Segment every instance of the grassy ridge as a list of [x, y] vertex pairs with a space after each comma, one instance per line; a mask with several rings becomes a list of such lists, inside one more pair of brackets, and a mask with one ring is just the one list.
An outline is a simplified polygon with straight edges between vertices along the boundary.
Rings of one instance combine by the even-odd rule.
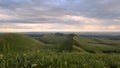
[[116, 40], [115, 42], [115, 40], [111, 40], [102, 38], [97, 38], [91, 37], [93, 38], [86, 37], [88, 38], [84, 37], [80, 37], [76, 35], [73, 34], [69, 35], [61, 35], [63, 36], [54, 34], [48, 34], [50, 35], [46, 35], [41, 38], [37, 39], [44, 42], [46, 42], [46, 44], [50, 44], [52, 46], [47, 47], [49, 48], [58, 50], [63, 51], [63, 50], [67, 51], [65, 50], [70, 51], [84, 52], [97, 53], [119, 53], [120, 51], [120, 40]]
[[3, 34], [1, 35], [0, 36], [0, 52], [6, 51], [13, 52], [23, 52], [27, 50], [31, 50], [34, 49], [39, 48], [45, 44], [41, 42], [36, 40], [24, 35], [18, 34]]
[[[95, 53], [103, 53], [101, 52], [105, 53], [109, 53], [116, 52], [116, 53], [120, 51], [120, 47], [119, 49], [118, 46], [114, 45], [109, 45], [106, 43], [102, 44], [104, 43], [98, 43], [100, 42], [95, 40], [97, 39], [94, 40], [94, 37], [93, 39], [89, 38], [78, 37], [74, 37], [74, 39], [76, 46], [77, 46], [88, 52]], [[110, 41], [108, 40], [105, 40], [110, 42], [111, 40]], [[100, 40], [102, 39], [98, 39], [96, 40]], [[104, 42], [105, 42], [105, 41], [104, 40]], [[112, 43], [113, 42], [111, 42], [111, 43]]]

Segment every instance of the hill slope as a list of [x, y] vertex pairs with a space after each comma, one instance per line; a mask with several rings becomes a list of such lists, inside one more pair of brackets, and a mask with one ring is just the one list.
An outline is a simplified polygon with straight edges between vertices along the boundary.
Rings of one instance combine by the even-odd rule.
[[73, 51], [82, 52], [97, 53], [112, 53], [114, 52], [119, 53], [120, 51], [120, 47], [119, 49], [120, 45], [119, 47], [120, 43], [119, 44], [120, 40], [117, 41], [113, 40], [98, 38], [91, 37], [93, 38], [85, 37], [80, 37], [74, 34], [70, 34], [66, 35], [60, 34], [56, 33], [58, 34], [50, 34], [46, 35], [41, 38], [37, 39], [44, 42], [47, 44], [51, 44], [52, 45], [48, 47], [50, 48], [51, 47], [54, 49], [61, 51]]
[[21, 52], [25, 52], [24, 51], [37, 49], [44, 45], [43, 43], [34, 39], [24, 35], [20, 34], [14, 34], [10, 33], [8, 34], [1, 34], [0, 37], [0, 52], [7, 52], [5, 51], [10, 52], [10, 51], [13, 52], [19, 52], [17, 51]]
[[48, 49], [49, 48], [54, 49], [60, 51], [71, 51], [69, 52], [74, 51], [84, 51], [82, 49], [75, 46], [74, 45], [73, 41], [73, 37], [77, 35], [73, 34], [63, 34], [57, 33], [55, 34], [51, 34], [45, 35], [41, 38], [37, 38], [37, 40], [41, 41], [49, 45]]
[[[118, 45], [113, 43], [115, 43], [115, 41], [107, 39], [105, 40], [101, 38], [92, 38], [78, 37], [74, 37], [73, 40], [74, 38], [75, 45], [79, 47], [88, 52], [93, 53], [111, 53], [116, 52], [116, 53], [120, 52], [119, 43]], [[108, 44], [108, 42], [110, 43], [112, 44]], [[115, 45], [110, 45], [113, 44]], [[102, 43], [100, 43], [101, 41]], [[103, 43], [103, 42], [104, 42], [105, 43]]]

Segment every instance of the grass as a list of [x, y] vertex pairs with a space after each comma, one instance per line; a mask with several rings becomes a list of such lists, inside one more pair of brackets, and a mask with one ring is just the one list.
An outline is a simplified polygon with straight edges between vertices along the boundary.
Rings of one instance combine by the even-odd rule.
[[47, 51], [46, 52], [44, 51], [40, 51], [38, 52], [33, 52], [21, 54], [11, 55], [7, 55], [5, 56], [1, 54], [0, 57], [0, 68], [119, 68], [120, 66], [120, 55], [118, 54], [95, 54], [85, 53], [71, 52], [73, 53], [67, 52], [59, 52], [59, 53]]
[[119, 44], [120, 40], [111, 40], [106, 38], [102, 38], [88, 37], [80, 37], [76, 35], [63, 35], [61, 36], [53, 34], [49, 34], [47, 35], [46, 35], [38, 39], [40, 41], [47, 42], [45, 43], [52, 46], [47, 47], [49, 48], [47, 49], [52, 48], [50, 49], [55, 49], [61, 51], [65, 50], [70, 51], [75, 51], [82, 52], [80, 51], [95, 53], [120, 53], [120, 45], [119, 47], [120, 43]]
[[4, 53], [2, 52], [5, 51], [5, 50], [11, 52], [23, 52], [27, 50], [37, 49], [44, 45], [45, 45], [45, 44], [39, 41], [27, 36], [19, 34], [3, 34], [1, 35], [0, 36], [0, 53]]
[[[91, 52], [91, 53], [112, 53], [112, 52], [116, 52], [116, 53], [120, 51], [120, 48], [117, 46], [120, 45], [120, 44], [118, 44], [118, 42], [115, 42], [111, 40], [106, 40], [107, 42], [105, 43], [105, 41], [99, 38], [99, 39], [97, 39], [97, 42], [95, 38], [75, 37], [73, 39], [74, 39], [75, 44], [77, 46], [88, 52]], [[107, 44], [109, 42], [110, 43], [111, 42], [111, 43], [113, 42], [113, 43], [117, 43], [118, 45], [115, 45], [115, 44], [114, 45], [109, 45], [109, 44]], [[103, 42], [104, 42], [104, 43], [100, 43], [100, 40]], [[99, 41], [98, 40], [99, 40]], [[111, 41], [112, 41], [112, 42]]]
[[65, 35], [61, 36], [53, 34], [50, 34], [46, 35], [41, 38], [37, 38], [37, 40], [41, 41], [47, 44], [62, 45], [67, 39], [68, 41], [68, 37]]
[[[7, 34], [3, 35], [0, 35], [0, 68], [120, 68], [120, 58], [119, 49], [120, 51], [119, 44], [119, 40], [112, 40], [100, 38], [90, 38], [80, 37], [73, 35], [49, 35], [48, 37], [48, 35], [38, 39], [39, 41], [36, 40], [27, 36], [18, 34]], [[45, 43], [42, 43], [43, 42]], [[116, 50], [118, 51], [115, 51]]]

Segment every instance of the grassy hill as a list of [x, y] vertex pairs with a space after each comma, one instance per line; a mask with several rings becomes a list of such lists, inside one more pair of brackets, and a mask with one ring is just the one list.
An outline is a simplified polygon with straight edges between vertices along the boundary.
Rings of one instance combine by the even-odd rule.
[[1, 34], [0, 37], [0, 52], [19, 52], [17, 51], [22, 52], [29, 50], [33, 50], [38, 49], [45, 44], [41, 42], [27, 36], [20, 34], [14, 34], [11, 33], [7, 34]]
[[67, 51], [72, 51], [73, 47], [73, 43], [72, 45], [73, 41], [72, 43], [74, 34], [65, 35], [60, 33], [55, 33], [57, 34], [50, 34], [46, 35], [41, 38], [37, 38], [37, 40], [41, 41], [49, 45], [49, 47], [47, 48], [51, 49], [49, 48], [54, 49], [60, 51], [64, 51], [62, 50]]
[[97, 38], [93, 37], [92, 38], [86, 37], [80, 37], [74, 34], [71, 34], [65, 35], [57, 33], [58, 34], [50, 34], [46, 35], [41, 38], [39, 38], [37, 39], [46, 43], [46, 44], [50, 44], [52, 46], [49, 46], [49, 48], [53, 47], [51, 48], [61, 51], [73, 51], [82, 52], [97, 53], [115, 53], [113, 52], [119, 53], [120, 51], [120, 40], [113, 40], [101, 38]]
[[49, 44], [49, 47], [47, 48], [52, 49], [62, 52], [60, 51], [68, 51], [73, 52], [73, 51], [77, 52], [75, 51], [79, 52], [83, 51], [81, 52], [85, 51], [79, 47], [77, 47], [74, 43], [74, 39], [72, 39], [76, 36], [77, 38], [77, 35], [73, 34], [65, 34], [55, 33], [57, 34], [52, 34], [44, 35], [43, 37], [39, 38], [36, 39], [40, 41], [41, 41], [47, 44]]
[[66, 35], [62, 35], [54, 34], [47, 34], [49, 35], [45, 35], [41, 38], [38, 38], [38, 40], [43, 41], [44, 43], [53, 44], [57, 44], [55, 45], [61, 44], [67, 39]]
[[[81, 37], [74, 34], [69, 34], [63, 35], [65, 34], [56, 33], [58, 34], [52, 34], [44, 35], [42, 38], [40, 35], [40, 38], [36, 38], [37, 40], [27, 36], [19, 34], [4, 34], [0, 35], [0, 68], [58, 68], [56, 67], [65, 68], [120, 68], [120, 40], [111, 40], [107, 38], [86, 37]], [[11, 52], [16, 52], [15, 54]], [[41, 50], [38, 49], [43, 49]], [[21, 52], [23, 53], [20, 53]]]
[[[111, 40], [107, 39], [99, 38], [92, 38], [78, 37], [74, 37], [73, 40], [74, 38], [75, 45], [79, 47], [88, 52], [93, 53], [111, 53], [116, 52], [116, 53], [120, 52], [120, 47], [119, 49], [120, 45], [120, 44], [117, 43], [120, 42], [120, 39], [118, 42], [116, 41]], [[113, 44], [113, 45], [112, 46], [112, 44]]]
[[91, 37], [93, 38], [85, 37], [80, 37], [74, 34], [59, 34], [61, 33], [52, 34], [44, 35], [43, 37], [39, 38], [37, 38], [37, 40], [27, 36], [20, 34], [14, 34], [11, 33], [7, 34], [1, 34], [0, 37], [0, 53], [5, 53], [10, 52], [8, 53], [15, 52], [23, 52], [30, 51], [34, 50], [34, 51], [39, 49], [48, 50], [61, 51], [59, 52], [64, 51], [75, 52], [73, 51], [81, 52], [98, 53], [120, 53], [120, 40], [112, 40], [104, 38], [97, 38]]

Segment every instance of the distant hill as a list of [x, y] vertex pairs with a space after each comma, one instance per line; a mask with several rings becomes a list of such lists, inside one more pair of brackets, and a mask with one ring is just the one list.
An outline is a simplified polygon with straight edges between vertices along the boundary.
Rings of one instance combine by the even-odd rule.
[[[112, 40], [109, 40], [109, 39], [102, 39], [102, 38], [86, 38], [86, 37], [74, 37], [73, 39], [74, 39], [74, 43], [77, 47], [80, 47], [82, 49], [88, 52], [90, 52], [90, 53], [113, 53], [116, 52], [117, 53], [120, 52], [120, 43], [118, 43], [118, 42], [120, 42], [120, 40], [118, 42], [116, 42]], [[108, 42], [109, 42], [109, 45]], [[110, 43], [112, 43], [110, 44]], [[117, 43], [115, 44], [115, 43]], [[101, 40], [101, 41], [100, 41]], [[112, 44], [112, 45], [111, 45]]]
[[0, 52], [24, 52], [25, 51], [38, 49], [42, 46], [45, 45], [45, 44], [39, 41], [27, 36], [20, 34], [9, 33], [7, 34], [1, 34], [0, 37]]
[[66, 35], [62, 35], [57, 33], [58, 34], [49, 34], [42, 36], [44, 37], [38, 38], [37, 39], [39, 40], [45, 42], [43, 43], [54, 44], [60, 44], [66, 40]]
[[82, 49], [75, 46], [74, 47], [73, 38], [73, 37], [78, 35], [74, 34], [66, 34], [57, 33], [53, 34], [49, 34], [42, 36], [44, 37], [38, 38], [36, 39], [50, 45], [49, 48], [51, 48], [55, 49], [59, 51], [71, 51], [69, 52], [74, 51], [84, 51]]
[[45, 35], [41, 38], [37, 38], [37, 39], [46, 43], [46, 44], [50, 44], [52, 48], [57, 49], [61, 51], [73, 51], [82, 52], [97, 53], [112, 53], [114, 52], [119, 53], [120, 51], [120, 40], [112, 40], [108, 39], [98, 38], [93, 37], [93, 38], [86, 37], [82, 37], [78, 36], [75, 34], [63, 34], [58, 33], [54, 34], [51, 34]]
[[97, 53], [120, 53], [120, 40], [112, 40], [107, 38], [103, 38], [87, 37], [82, 37], [78, 36], [75, 34], [63, 34], [59, 33], [51, 34], [46, 34], [42, 36], [36, 38], [32, 38], [28, 36], [21, 34], [7, 33], [9, 34], [0, 34], [0, 53], [8, 53], [8, 52], [10, 53], [15, 52], [17, 53], [31, 51], [35, 51], [40, 49], [47, 50], [52, 50], [61, 52], [63, 51], [76, 52], [80, 52]]

